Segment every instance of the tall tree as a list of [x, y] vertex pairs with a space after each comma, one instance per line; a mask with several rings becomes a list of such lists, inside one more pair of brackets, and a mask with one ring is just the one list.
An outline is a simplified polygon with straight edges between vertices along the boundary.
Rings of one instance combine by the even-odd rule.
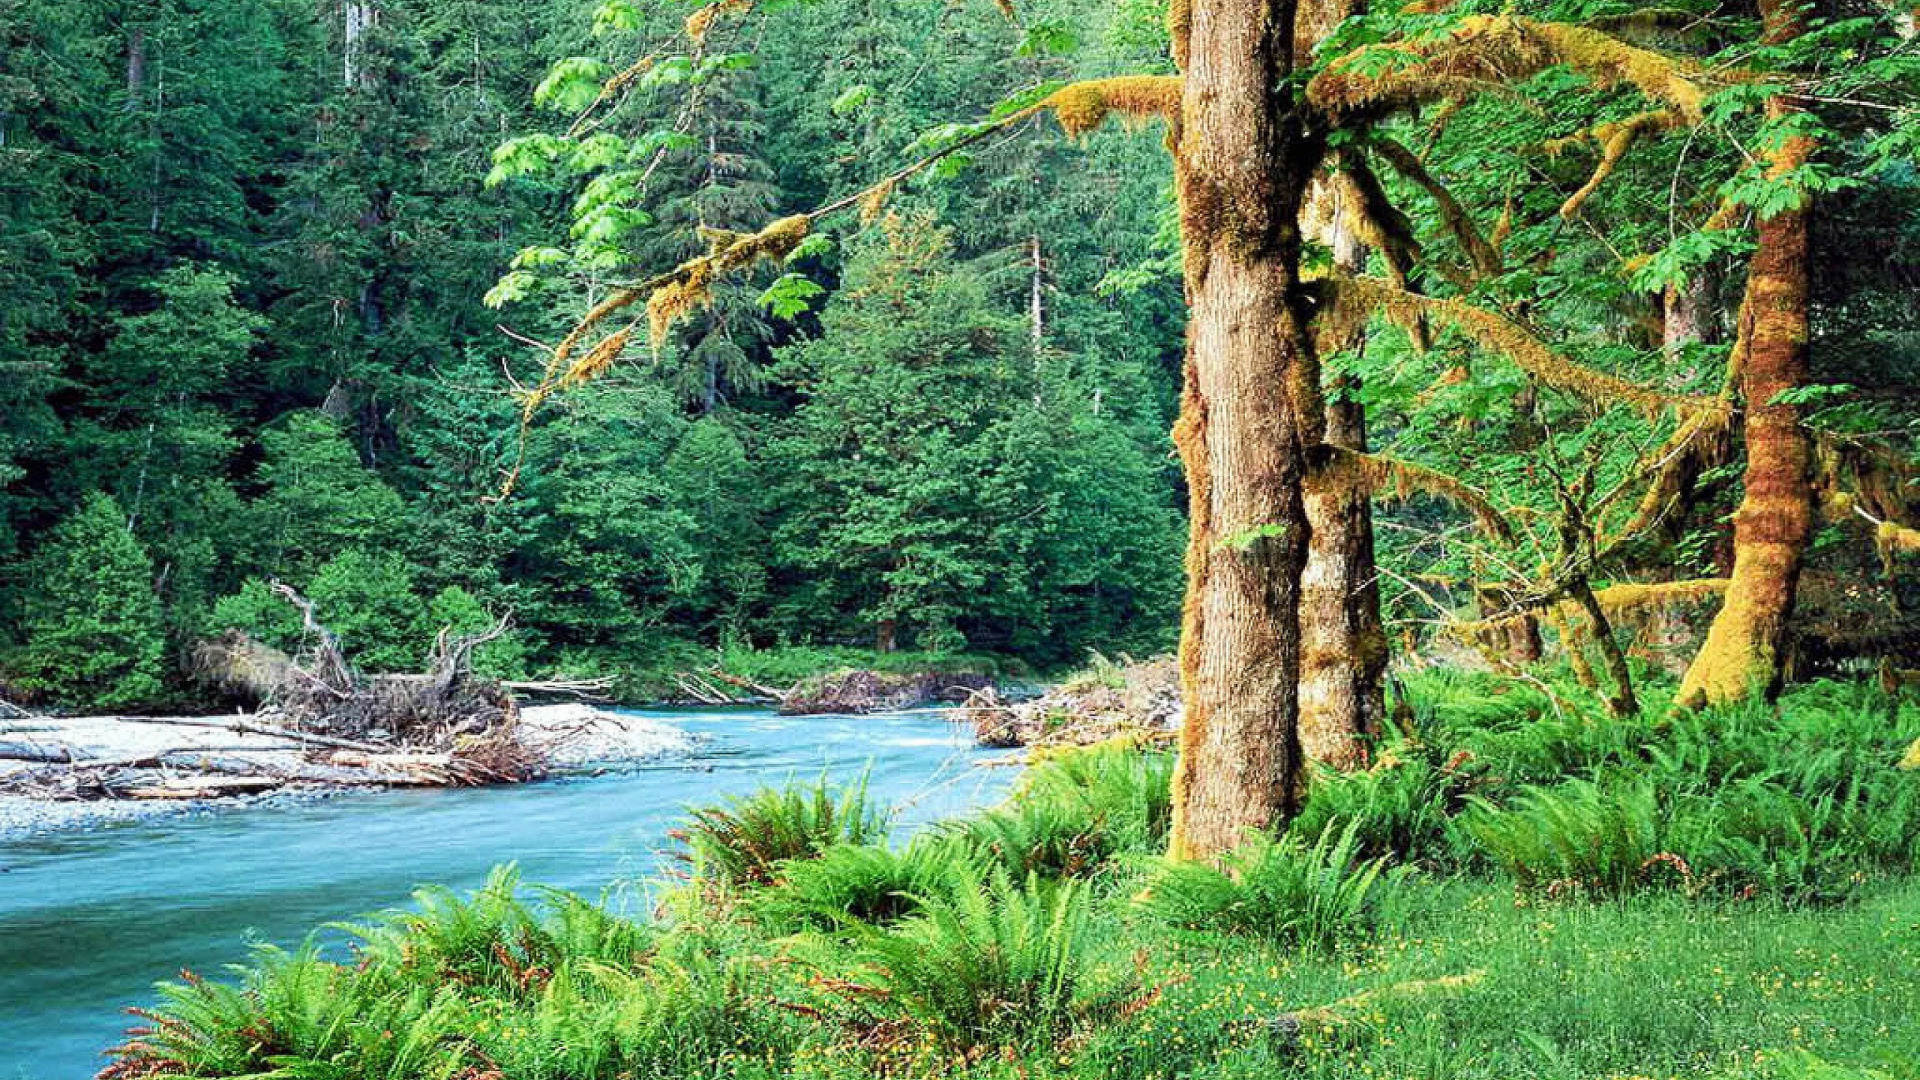
[[[1726, 598], [1677, 694], [1683, 705], [1721, 704], [1757, 693], [1770, 698], [1780, 687], [1786, 639], [1805, 555], [1815, 527], [1814, 453], [1794, 392], [1808, 382], [1811, 333], [1810, 195], [1793, 190], [1788, 205], [1761, 217], [1740, 312], [1731, 370], [1744, 406], [1746, 459], [1744, 496], [1734, 519], [1734, 566]], [[1775, 49], [1792, 43], [1807, 31], [1807, 12], [1793, 0], [1761, 0], [1762, 46]], [[1766, 155], [1770, 175], [1788, 182], [1811, 160], [1816, 140], [1796, 130], [1781, 133]], [[1799, 109], [1785, 94], [1774, 94], [1766, 104], [1768, 120], [1784, 129]]]

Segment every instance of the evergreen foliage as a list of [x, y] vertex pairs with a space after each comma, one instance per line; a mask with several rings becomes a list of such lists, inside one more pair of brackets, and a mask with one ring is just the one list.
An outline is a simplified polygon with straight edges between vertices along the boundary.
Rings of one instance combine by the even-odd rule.
[[[500, 140], [541, 127], [576, 88], [545, 76], [549, 58], [603, 49], [639, 56], [681, 30], [686, 12], [667, 3], [614, 4], [592, 43], [574, 7], [533, 12], [501, 0], [377, 0], [350, 48], [345, 7], [272, 0], [248, 5], [7, 3], [1, 8], [0, 130], [0, 561], [25, 560], [91, 492], [111, 494], [151, 559], [164, 648], [145, 673], [185, 700], [184, 658], [200, 638], [236, 627], [298, 645], [263, 585], [278, 578], [316, 599], [362, 663], [398, 669], [417, 662], [447, 617], [433, 603], [515, 615], [515, 632], [481, 659], [508, 671], [636, 674], [699, 665], [713, 651], [872, 649], [882, 620], [898, 623], [894, 646], [933, 656], [990, 653], [1038, 667], [1075, 663], [1089, 647], [1155, 649], [1170, 642], [1178, 571], [1178, 482], [1163, 456], [1177, 300], [1169, 286], [1109, 299], [1091, 293], [1104, 267], [1144, 260], [1164, 176], [1123, 140], [1066, 205], [1044, 197], [1037, 181], [1069, 151], [1021, 144], [994, 179], [955, 177], [978, 192], [916, 195], [901, 206], [948, 266], [940, 282], [894, 285], [908, 316], [854, 283], [888, 272], [883, 238], [807, 244], [790, 264], [715, 285], [714, 302], [650, 354], [636, 346], [620, 380], [540, 419], [519, 454], [508, 387], [539, 365], [479, 303], [502, 272], [529, 278], [505, 321], [518, 335], [550, 341], [613, 281], [705, 252], [712, 231], [750, 231], [908, 144], [962, 100], [982, 106], [1032, 80], [1141, 55], [1107, 40], [1104, 14], [1073, 14], [1075, 50], [1046, 52], [1002, 71], [993, 54], [1020, 44], [990, 4], [944, 18], [836, 0], [758, 41], [715, 27], [703, 71], [654, 71], [562, 161], [550, 136]], [[0, 654], [44, 654], [30, 576], [0, 580]], [[1036, 355], [1027, 328], [1027, 243], [1042, 237], [1045, 339]], [[838, 113], [806, 111], [853, 81], [868, 86]], [[816, 47], [827, 29], [874, 46], [856, 55]], [[19, 692], [45, 680], [5, 659], [0, 679]], [[71, 708], [107, 704], [69, 679], [56, 696]], [[915, 446], [896, 457], [871, 440], [910, 436]], [[951, 348], [953, 372], [911, 352]], [[492, 501], [517, 461], [521, 482], [508, 500]]]

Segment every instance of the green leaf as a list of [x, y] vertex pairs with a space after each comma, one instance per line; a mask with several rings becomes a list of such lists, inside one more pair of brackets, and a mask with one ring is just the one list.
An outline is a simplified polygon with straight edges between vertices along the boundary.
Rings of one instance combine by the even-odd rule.
[[835, 98], [830, 107], [833, 114], [837, 116], [846, 116], [859, 110], [873, 98], [875, 92], [871, 86], [866, 84], [856, 84], [843, 91]]
[[602, 61], [591, 57], [570, 57], [557, 63], [534, 90], [534, 102], [538, 106], [560, 112], [577, 113], [589, 107], [598, 97], [602, 85], [610, 73], [609, 66]]
[[810, 309], [810, 299], [824, 294], [827, 290], [803, 275], [796, 273], [787, 273], [773, 283], [759, 298], [759, 303], [776, 317], [791, 320]]
[[483, 296], [483, 302], [489, 309], [499, 309], [509, 304], [523, 299], [529, 290], [537, 283], [538, 279], [534, 274], [519, 269], [504, 276]]

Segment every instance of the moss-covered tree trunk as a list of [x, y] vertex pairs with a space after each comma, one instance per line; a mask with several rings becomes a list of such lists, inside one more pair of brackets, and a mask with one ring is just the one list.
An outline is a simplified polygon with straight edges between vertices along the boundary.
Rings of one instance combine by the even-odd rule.
[[[1384, 680], [1387, 652], [1380, 614], [1370, 489], [1351, 455], [1317, 455], [1302, 497], [1310, 532], [1308, 554], [1301, 587], [1301, 623], [1300, 738], [1307, 759], [1341, 769], [1353, 769], [1366, 764], [1366, 740], [1379, 732], [1384, 716]], [[1362, 407], [1338, 392], [1327, 405], [1327, 446], [1363, 451], [1366, 440]]]
[[[1300, 717], [1301, 744], [1307, 759], [1342, 769], [1358, 768], [1366, 763], [1366, 740], [1380, 732], [1385, 719], [1384, 686], [1388, 653], [1381, 613], [1372, 511], [1373, 490], [1350, 455], [1316, 454], [1306, 477], [1304, 507], [1309, 526], [1308, 556], [1302, 579]], [[1363, 453], [1368, 448], [1364, 408], [1357, 399], [1358, 379], [1339, 379], [1325, 403], [1324, 445]], [[1336, 27], [1365, 6], [1357, 0], [1304, 0], [1295, 16], [1295, 63], [1304, 63], [1312, 48]], [[1351, 275], [1365, 274], [1368, 251], [1341, 207], [1335, 207], [1327, 240], [1337, 268]], [[1364, 330], [1356, 328], [1350, 341], [1320, 344], [1347, 352], [1365, 348]]]
[[1184, 74], [1181, 114], [1174, 140], [1189, 318], [1181, 415], [1175, 433], [1190, 485], [1191, 533], [1180, 661], [1186, 710], [1174, 795], [1173, 855], [1207, 859], [1239, 844], [1246, 832], [1285, 820], [1298, 796], [1301, 757], [1297, 689], [1300, 656], [1299, 591], [1308, 535], [1301, 491], [1306, 448], [1319, 440], [1319, 381], [1299, 283], [1300, 209], [1319, 150], [1290, 99], [1294, 5], [1284, 0], [1174, 0], [1170, 15], [1176, 60]]
[[[1773, 694], [1780, 686], [1785, 639], [1804, 557], [1814, 529], [1813, 449], [1798, 407], [1776, 401], [1780, 394], [1804, 384], [1809, 374], [1809, 204], [1804, 195], [1794, 207], [1760, 221], [1739, 319], [1733, 362], [1745, 410], [1746, 454], [1743, 498], [1734, 520], [1734, 563], [1728, 592], [1702, 647], [1683, 679], [1677, 700], [1691, 707], [1735, 701], [1754, 693]], [[1804, 31], [1804, 15], [1788, 0], [1763, 0], [1764, 38], [1769, 45], [1790, 40]], [[1811, 138], [1794, 136], [1773, 150], [1769, 163], [1773, 175], [1784, 175], [1807, 161], [1813, 149]], [[1769, 116], [1778, 120], [1796, 107], [1778, 95], [1768, 105]]]

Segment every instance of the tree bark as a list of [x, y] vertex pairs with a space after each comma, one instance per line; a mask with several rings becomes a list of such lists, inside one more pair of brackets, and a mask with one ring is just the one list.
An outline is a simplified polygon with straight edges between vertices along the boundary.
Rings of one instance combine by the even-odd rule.
[[[1350, 455], [1330, 455], [1314, 463], [1302, 499], [1311, 537], [1301, 587], [1300, 739], [1307, 759], [1344, 770], [1366, 764], [1366, 740], [1379, 732], [1384, 713], [1383, 681], [1387, 655], [1373, 553], [1371, 495]], [[1365, 450], [1358, 404], [1340, 402], [1329, 406], [1327, 445]]]
[[1662, 338], [1663, 350], [1669, 360], [1679, 360], [1686, 345], [1694, 343], [1716, 343], [1720, 341], [1720, 328], [1717, 318], [1718, 275], [1713, 266], [1708, 265], [1691, 272], [1684, 281], [1665, 290], [1662, 301]]
[[[1372, 517], [1372, 492], [1351, 456], [1315, 453], [1305, 478], [1304, 509], [1309, 525], [1308, 552], [1301, 587], [1300, 739], [1306, 759], [1345, 771], [1362, 767], [1367, 761], [1367, 741], [1380, 733], [1385, 717], [1384, 683], [1388, 650], [1381, 616]], [[1339, 380], [1325, 402], [1325, 446], [1365, 453], [1367, 447], [1364, 408], [1354, 397], [1360, 383], [1350, 376]], [[1336, 206], [1326, 239], [1338, 268], [1350, 274], [1364, 273], [1367, 251]], [[1356, 333], [1353, 340], [1336, 343], [1341, 352], [1364, 348], [1364, 333]], [[1305, 34], [1312, 20], [1304, 10], [1296, 22]]]
[[[1745, 409], [1746, 461], [1743, 498], [1734, 520], [1734, 563], [1727, 595], [1681, 685], [1678, 702], [1690, 708], [1736, 701], [1755, 693], [1773, 697], [1782, 682], [1783, 648], [1805, 553], [1814, 529], [1813, 450], [1797, 406], [1775, 402], [1779, 394], [1805, 384], [1809, 373], [1810, 298], [1809, 199], [1803, 192], [1797, 205], [1760, 222], [1739, 319], [1733, 362]], [[1762, 0], [1765, 44], [1780, 44], [1804, 32], [1804, 15], [1787, 0]], [[1793, 137], [1770, 153], [1770, 172], [1779, 176], [1807, 161], [1814, 148], [1809, 137]], [[1798, 108], [1782, 95], [1768, 103], [1768, 116], [1779, 119]]]
[[1173, 143], [1182, 224], [1189, 323], [1181, 413], [1174, 434], [1188, 476], [1191, 518], [1181, 656], [1185, 717], [1175, 782], [1171, 851], [1176, 858], [1209, 859], [1238, 845], [1248, 831], [1277, 825], [1292, 813], [1299, 790], [1301, 756], [1297, 688], [1300, 663], [1299, 593], [1308, 532], [1301, 492], [1306, 447], [1320, 439], [1319, 377], [1299, 283], [1300, 209], [1320, 148], [1287, 98], [1292, 61], [1294, 5], [1286, 0], [1174, 0], [1170, 14], [1176, 62], [1184, 73], [1182, 110]]
[[343, 7], [343, 82], [346, 89], [360, 91], [373, 90], [374, 78], [367, 62], [367, 48], [365, 37], [379, 23], [380, 11], [370, 0], [345, 0]]
[[126, 87], [127, 92], [126, 111], [137, 112], [141, 109], [146, 81], [147, 53], [147, 29], [142, 26], [133, 26], [127, 32]]

